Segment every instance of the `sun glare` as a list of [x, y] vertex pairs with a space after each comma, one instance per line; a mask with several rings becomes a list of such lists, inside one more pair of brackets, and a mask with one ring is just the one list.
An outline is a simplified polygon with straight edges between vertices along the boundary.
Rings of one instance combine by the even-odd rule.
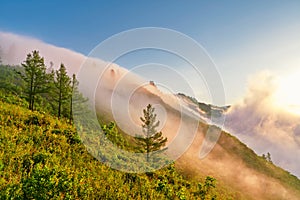
[[288, 111], [298, 115], [300, 115], [300, 70], [299, 72], [291, 74], [285, 77], [280, 78], [279, 83], [279, 87], [277, 92], [275, 96], [276, 102], [278, 105], [282, 107]]

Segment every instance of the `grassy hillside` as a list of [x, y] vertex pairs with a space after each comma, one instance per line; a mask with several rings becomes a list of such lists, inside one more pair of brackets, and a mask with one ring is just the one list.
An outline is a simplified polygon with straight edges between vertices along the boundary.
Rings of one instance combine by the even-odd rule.
[[148, 174], [134, 174], [124, 173], [111, 169], [92, 157], [81, 143], [74, 128], [65, 122], [44, 113], [30, 111], [21, 106], [3, 102], [7, 100], [2, 98], [0, 104], [0, 199], [110, 199], [212, 199], [212, 197], [220, 195], [214, 190], [215, 180], [209, 177], [203, 182], [187, 180], [177, 172], [173, 164], [154, 173]]
[[[59, 120], [47, 106], [47, 102], [42, 95], [36, 107], [36, 111], [29, 111], [27, 102], [22, 95], [22, 83], [9, 66], [0, 66], [0, 121], [0, 199], [296, 199], [300, 199], [300, 180], [296, 177], [259, 156], [236, 138], [223, 131], [217, 144], [208, 156], [201, 161], [198, 157], [199, 151], [204, 135], [209, 127], [207, 124], [201, 123], [196, 138], [191, 146], [180, 159], [173, 164], [153, 173], [141, 174], [124, 173], [113, 169], [100, 162], [90, 155], [82, 143], [70, 121], [63, 118]], [[109, 116], [101, 116], [101, 126], [108, 139], [115, 143], [118, 147], [131, 151], [137, 150], [132, 137], [119, 131], [115, 123], [109, 121]], [[119, 157], [112, 152], [105, 155], [106, 158], [110, 157], [118, 161]], [[165, 104], [169, 111], [175, 115], [175, 110]], [[143, 92], [144, 94], [154, 98], [152, 94]], [[160, 98], [156, 97], [158, 102], [163, 103]]]
[[[208, 175], [215, 177], [218, 181], [217, 187], [220, 189], [222, 188], [226, 191], [234, 196], [234, 199], [268, 199], [272, 200], [277, 199], [300, 199], [300, 180], [295, 176], [262, 157], [258, 155], [235, 137], [226, 132], [222, 131], [219, 139], [216, 145], [210, 153], [204, 159], [200, 160], [197, 156], [199, 152], [203, 136], [197, 135], [189, 150], [176, 162], [176, 167], [181, 170], [182, 173], [191, 180], [198, 180]], [[200, 123], [200, 127], [204, 133], [207, 131], [209, 125]], [[219, 130], [218, 126], [213, 129]]]
[[295, 190], [300, 198], [300, 180], [295, 176], [291, 174], [287, 171], [275, 165], [271, 162], [262, 157], [257, 155], [256, 153], [241, 142], [236, 138], [228, 133], [224, 132], [223, 131], [218, 142], [223, 148], [225, 150], [231, 155], [240, 159], [245, 163], [247, 167], [276, 180], [281, 183], [286, 187]]

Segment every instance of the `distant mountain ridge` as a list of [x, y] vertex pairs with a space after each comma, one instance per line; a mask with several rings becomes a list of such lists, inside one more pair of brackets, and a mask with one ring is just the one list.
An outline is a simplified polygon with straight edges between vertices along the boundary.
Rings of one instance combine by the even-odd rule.
[[209, 104], [203, 103], [204, 102], [199, 102], [196, 98], [188, 96], [182, 93], [179, 93], [175, 95], [184, 102], [187, 107], [188, 105], [188, 107], [196, 112], [197, 112], [203, 117], [209, 119], [207, 118], [211, 118], [211, 116], [218, 118], [218, 117], [222, 117], [231, 106], [230, 105], [224, 106], [217, 106]]

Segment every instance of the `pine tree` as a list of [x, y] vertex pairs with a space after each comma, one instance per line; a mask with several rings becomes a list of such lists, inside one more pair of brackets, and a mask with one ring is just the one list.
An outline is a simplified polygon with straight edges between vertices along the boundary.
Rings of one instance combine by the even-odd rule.
[[69, 115], [70, 123], [74, 122], [73, 121], [73, 104], [77, 99], [77, 98], [79, 95], [78, 87], [79, 83], [77, 79], [76, 80], [76, 75], [74, 74], [72, 75], [71, 86], [71, 93], [70, 100], [69, 111], [70, 111]]
[[79, 116], [86, 115], [88, 112], [89, 114], [89, 107], [87, 103], [88, 99], [84, 97], [82, 93], [78, 90], [79, 82], [77, 79], [75, 74], [72, 75], [71, 86], [71, 94], [69, 104], [69, 115], [70, 123], [72, 123], [74, 119], [73, 118], [74, 113], [77, 117]]
[[69, 115], [70, 123], [72, 123], [73, 119], [73, 95], [76, 90], [77, 92], [78, 82], [76, 78], [76, 75], [74, 74], [72, 75], [71, 88], [71, 93], [70, 100], [69, 111], [70, 111]]
[[67, 109], [69, 108], [66, 103], [69, 102], [70, 96], [72, 95], [71, 92], [71, 79], [67, 74], [66, 68], [63, 63], [60, 67], [55, 73], [54, 83], [55, 91], [55, 95], [54, 99], [57, 103], [57, 117], [60, 118], [62, 114], [62, 111], [64, 108]]
[[157, 130], [156, 130], [159, 125], [160, 121], [156, 121], [156, 116], [157, 116], [154, 112], [155, 108], [153, 108], [151, 104], [147, 104], [149, 105], [144, 109], [143, 110], [144, 117], [140, 118], [143, 123], [142, 125], [142, 129], [144, 136], [136, 136], [135, 138], [137, 143], [143, 150], [147, 155], [147, 162], [149, 162], [150, 154], [151, 152], [159, 150], [166, 144], [167, 140], [167, 138], [162, 137], [162, 132], [157, 132]]
[[32, 54], [28, 54], [26, 59], [22, 65], [24, 68], [25, 73], [18, 72], [18, 73], [25, 82], [26, 83], [26, 87], [24, 91], [27, 97], [27, 100], [29, 104], [29, 108], [30, 110], [34, 110], [34, 104], [37, 97], [37, 95], [41, 94], [46, 93], [49, 88], [49, 77], [47, 73], [46, 72], [46, 67], [44, 63], [44, 58], [40, 56], [38, 51], [34, 50]]
[[267, 161], [271, 163], [272, 163], [271, 156], [271, 155], [268, 151], [266, 158]]

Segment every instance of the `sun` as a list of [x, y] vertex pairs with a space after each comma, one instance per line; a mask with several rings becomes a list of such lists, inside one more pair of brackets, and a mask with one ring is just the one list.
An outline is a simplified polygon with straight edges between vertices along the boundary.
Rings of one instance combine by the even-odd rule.
[[300, 71], [296, 72], [288, 75], [284, 77], [279, 78], [279, 84], [278, 89], [275, 95], [275, 99], [278, 106], [282, 107], [288, 111], [295, 114], [300, 115]]

